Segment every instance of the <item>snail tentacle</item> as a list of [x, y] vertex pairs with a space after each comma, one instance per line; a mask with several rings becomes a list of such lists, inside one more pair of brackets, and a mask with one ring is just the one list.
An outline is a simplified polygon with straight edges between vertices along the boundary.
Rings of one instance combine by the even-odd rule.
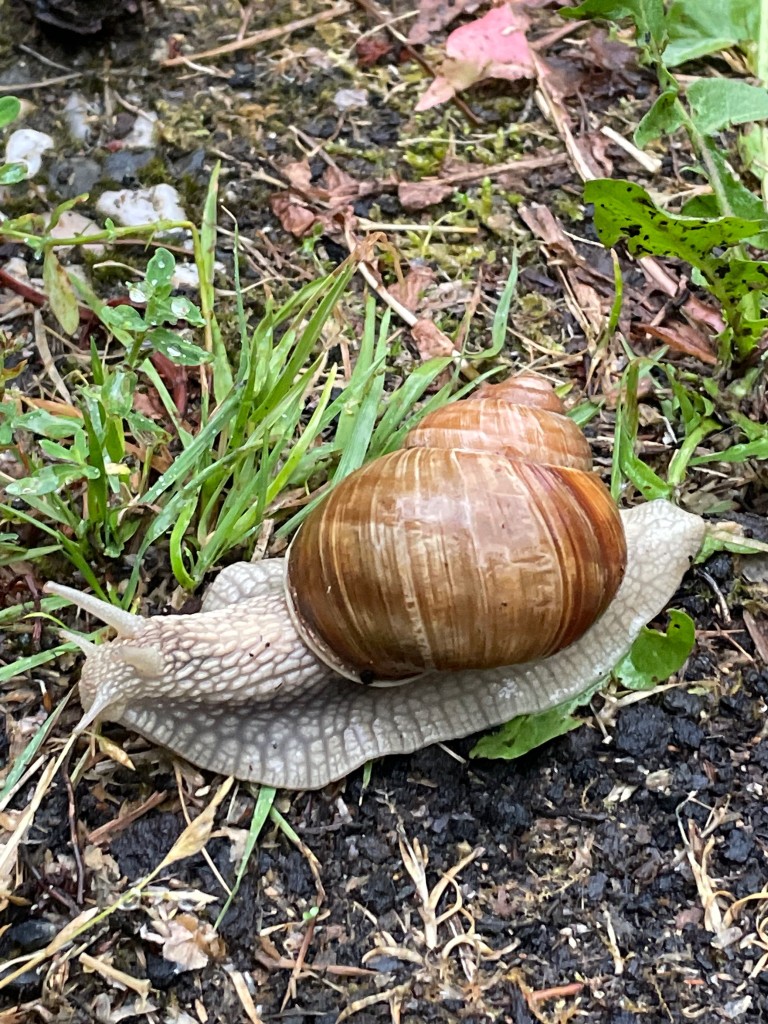
[[120, 636], [129, 637], [137, 637], [141, 635], [146, 620], [142, 617], [133, 614], [99, 599], [92, 595], [83, 593], [73, 588], [52, 582], [47, 582], [42, 589], [46, 593], [65, 598], [82, 610], [98, 618], [115, 629]]

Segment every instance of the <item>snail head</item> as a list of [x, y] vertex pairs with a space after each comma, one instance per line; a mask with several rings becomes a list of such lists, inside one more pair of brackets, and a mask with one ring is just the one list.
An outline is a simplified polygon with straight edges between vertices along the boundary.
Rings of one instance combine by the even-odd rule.
[[44, 588], [45, 592], [68, 599], [78, 607], [113, 627], [119, 635], [111, 643], [97, 645], [69, 631], [62, 631], [65, 638], [76, 644], [86, 656], [79, 684], [80, 697], [85, 713], [76, 730], [82, 731], [100, 718], [118, 720], [134, 697], [146, 694], [155, 684], [160, 688], [164, 679], [165, 659], [159, 647], [152, 645], [152, 631], [148, 620], [69, 587], [48, 582]]

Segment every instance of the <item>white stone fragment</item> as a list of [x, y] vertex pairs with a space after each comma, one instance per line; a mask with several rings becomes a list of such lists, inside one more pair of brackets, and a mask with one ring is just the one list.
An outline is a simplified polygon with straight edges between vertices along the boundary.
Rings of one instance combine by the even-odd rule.
[[[50, 231], [51, 237], [65, 239], [63, 238], [83, 237], [98, 233], [102, 230], [94, 221], [74, 210], [70, 210], [63, 213], [54, 227]], [[104, 246], [97, 243], [82, 246], [98, 257], [104, 253]], [[62, 246], [58, 251], [62, 253], [70, 250], [72, 246]]]
[[186, 221], [188, 217], [181, 204], [177, 190], [169, 184], [160, 184], [146, 188], [106, 191], [97, 199], [96, 208], [99, 213], [124, 226], [136, 226], [150, 224], [163, 220]]
[[150, 149], [155, 145], [158, 127], [158, 116], [152, 112], [140, 112], [137, 117], [130, 131], [122, 141], [124, 148], [133, 150]]
[[42, 156], [48, 150], [54, 147], [54, 140], [50, 135], [33, 129], [23, 128], [13, 132], [7, 140], [4, 159], [6, 163], [20, 163], [26, 165], [28, 178], [34, 177], [39, 171], [42, 165]]
[[70, 134], [75, 141], [86, 141], [90, 133], [89, 103], [85, 96], [78, 92], [72, 92], [68, 98], [64, 108], [64, 115]]
[[369, 106], [369, 95], [367, 90], [361, 89], [348, 89], [344, 88], [337, 91], [333, 98], [333, 102], [338, 109], [344, 111], [355, 109], [361, 109]]

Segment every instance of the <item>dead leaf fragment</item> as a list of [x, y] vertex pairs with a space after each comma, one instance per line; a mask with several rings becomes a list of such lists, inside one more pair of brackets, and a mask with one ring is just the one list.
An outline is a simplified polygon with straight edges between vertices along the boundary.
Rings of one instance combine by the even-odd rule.
[[422, 44], [428, 41], [432, 35], [448, 25], [460, 15], [465, 12], [473, 13], [480, 5], [480, 0], [420, 0], [418, 15], [408, 35], [408, 41], [413, 44]]
[[336, 166], [328, 166], [319, 180], [312, 184], [310, 167], [307, 160], [290, 163], [282, 169], [292, 188], [277, 193], [270, 198], [270, 207], [284, 229], [297, 237], [305, 237], [319, 224], [327, 234], [338, 235], [354, 217], [352, 203], [359, 198], [370, 194], [379, 187], [377, 183], [370, 181], [359, 181]]
[[660, 327], [649, 324], [637, 324], [637, 331], [646, 333], [666, 344], [675, 351], [692, 356], [709, 365], [716, 365], [717, 359], [711, 344], [707, 337], [690, 324], [676, 323], [667, 327]]
[[290, 185], [299, 190], [307, 192], [312, 190], [311, 180], [312, 174], [309, 162], [305, 159], [288, 163], [281, 168], [283, 173]]
[[422, 360], [438, 357], [450, 356], [454, 355], [454, 345], [450, 338], [431, 321], [426, 319], [420, 319], [411, 327], [411, 333]]
[[587, 44], [594, 64], [605, 70], [617, 72], [622, 72], [637, 68], [637, 58], [635, 49], [618, 40], [610, 38], [608, 32], [601, 27], [592, 31], [587, 40]]
[[362, 38], [355, 45], [355, 52], [359, 66], [366, 67], [376, 64], [382, 57], [391, 53], [393, 49], [393, 44], [382, 36], [378, 35], [377, 36]]
[[746, 609], [743, 614], [746, 628], [755, 645], [757, 652], [764, 663], [768, 664], [768, 619], [763, 615], [754, 615]]
[[420, 300], [425, 290], [435, 280], [435, 272], [428, 266], [418, 266], [411, 269], [403, 280], [389, 287], [388, 291], [392, 296], [410, 311], [415, 312], [420, 304]]
[[703, 918], [703, 910], [699, 907], [692, 906], [683, 909], [677, 913], [674, 919], [674, 926], [676, 930], [681, 930], [689, 925], [698, 926]]
[[418, 211], [428, 208], [441, 202], [454, 192], [453, 186], [437, 179], [429, 179], [419, 182], [400, 182], [398, 186], [398, 198], [403, 209], [410, 211]]
[[181, 970], [197, 970], [206, 966], [211, 959], [219, 959], [225, 954], [225, 945], [210, 924], [201, 921], [192, 914], [186, 912], [168, 921], [159, 920], [152, 923], [152, 929], [142, 929], [142, 937], [162, 944], [162, 956], [167, 960], [178, 965]]
[[416, 104], [416, 111], [424, 111], [445, 102], [459, 92], [480, 81], [491, 78], [510, 80], [533, 77], [535, 73], [535, 62], [525, 34], [530, 21], [523, 10], [508, 4], [493, 8], [483, 17], [456, 29], [446, 40], [446, 59], [439, 74]]
[[316, 214], [309, 209], [300, 198], [290, 192], [283, 192], [270, 197], [270, 206], [272, 211], [278, 219], [285, 230], [299, 238], [306, 236], [312, 229], [316, 221]]
[[532, 233], [552, 249], [573, 257], [575, 262], [580, 262], [575, 245], [566, 233], [562, 224], [552, 213], [548, 207], [538, 204], [531, 204], [518, 206], [518, 213], [520, 217]]

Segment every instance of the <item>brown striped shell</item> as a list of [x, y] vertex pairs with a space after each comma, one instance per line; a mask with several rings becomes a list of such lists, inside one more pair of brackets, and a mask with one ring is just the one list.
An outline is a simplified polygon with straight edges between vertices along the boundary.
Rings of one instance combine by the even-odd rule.
[[378, 459], [344, 479], [307, 518], [290, 550], [286, 585], [295, 622], [307, 646], [338, 673], [364, 682], [407, 678], [428, 669], [455, 670], [517, 664], [543, 658], [573, 643], [598, 619], [617, 591], [626, 565], [626, 546], [619, 513], [606, 488], [592, 471], [590, 447], [547, 382], [530, 374], [500, 384], [483, 386], [472, 399], [447, 406], [428, 415], [408, 436], [405, 448]]

